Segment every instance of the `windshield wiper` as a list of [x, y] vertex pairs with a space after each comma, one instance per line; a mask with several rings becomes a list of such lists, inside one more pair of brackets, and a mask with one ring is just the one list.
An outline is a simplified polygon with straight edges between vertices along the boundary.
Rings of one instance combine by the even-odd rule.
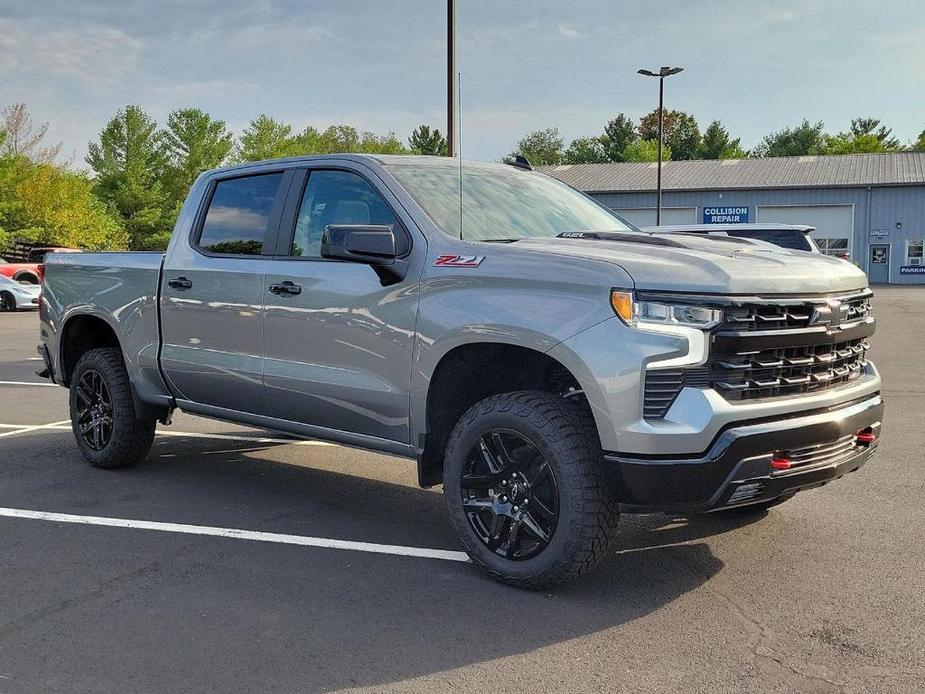
[[480, 241], [490, 243], [513, 243], [523, 239], [519, 238], [491, 238], [489, 239], [480, 239]]

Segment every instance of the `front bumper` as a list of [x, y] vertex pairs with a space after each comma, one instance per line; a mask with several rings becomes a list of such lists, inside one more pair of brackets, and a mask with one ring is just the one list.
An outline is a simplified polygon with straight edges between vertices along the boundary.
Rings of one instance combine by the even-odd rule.
[[[621, 507], [625, 512], [702, 512], [769, 501], [788, 493], [821, 485], [858, 469], [871, 457], [878, 444], [884, 405], [879, 394], [823, 410], [799, 413], [785, 418], [747, 422], [724, 429], [705, 453], [686, 456], [640, 455], [605, 453], [605, 466]], [[793, 459], [792, 469], [774, 471], [771, 464], [775, 457]], [[874, 434], [873, 443], [858, 442], [856, 434], [862, 430]]]

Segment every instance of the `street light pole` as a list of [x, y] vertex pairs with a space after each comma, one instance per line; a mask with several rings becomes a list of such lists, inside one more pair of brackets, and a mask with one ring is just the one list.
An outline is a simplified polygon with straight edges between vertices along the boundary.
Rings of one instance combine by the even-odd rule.
[[641, 75], [659, 78], [658, 134], [657, 190], [656, 226], [660, 225], [661, 219], [662, 197], [662, 174], [664, 133], [664, 79], [669, 76], [683, 71], [683, 68], [663, 66], [657, 73], [645, 69], [641, 69], [636, 72]]
[[446, 135], [447, 145], [447, 155], [451, 157], [456, 156], [456, 126], [455, 119], [456, 115], [455, 92], [456, 68], [455, 37], [455, 0], [447, 0], [447, 125], [447, 131]]

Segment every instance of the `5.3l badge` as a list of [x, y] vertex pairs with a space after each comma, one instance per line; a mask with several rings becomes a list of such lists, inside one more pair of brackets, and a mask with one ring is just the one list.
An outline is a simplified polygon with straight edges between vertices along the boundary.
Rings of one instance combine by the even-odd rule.
[[434, 266], [449, 267], [460, 267], [471, 268], [478, 267], [485, 258], [484, 256], [441, 255], [437, 257], [433, 264]]

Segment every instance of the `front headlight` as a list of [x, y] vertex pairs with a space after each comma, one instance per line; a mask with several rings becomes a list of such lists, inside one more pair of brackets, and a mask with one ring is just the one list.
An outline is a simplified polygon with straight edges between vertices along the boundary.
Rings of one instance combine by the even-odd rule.
[[706, 330], [718, 325], [722, 319], [722, 311], [715, 308], [685, 304], [650, 301], [637, 301], [632, 291], [614, 289], [611, 293], [611, 304], [618, 316], [629, 326], [644, 329], [658, 326], [671, 327], [685, 327]]

